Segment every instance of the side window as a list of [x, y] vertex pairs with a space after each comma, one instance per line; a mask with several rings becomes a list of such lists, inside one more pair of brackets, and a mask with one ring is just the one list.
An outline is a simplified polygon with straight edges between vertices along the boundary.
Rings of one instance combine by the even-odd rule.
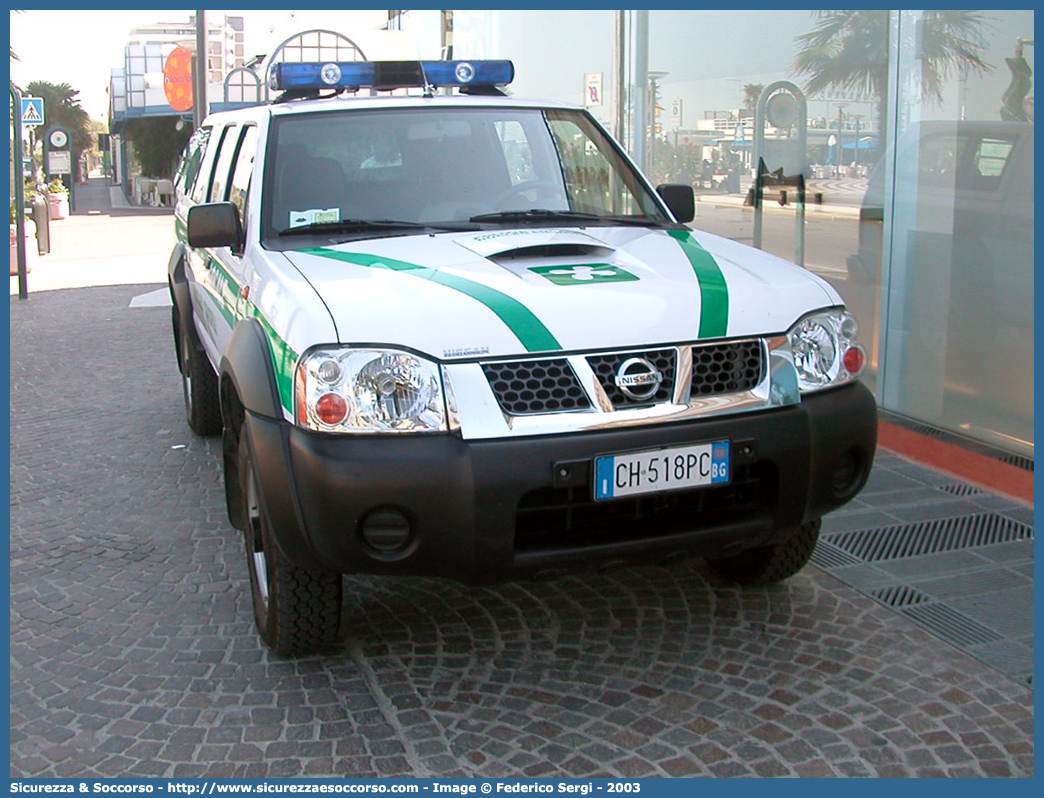
[[973, 165], [973, 182], [976, 188], [984, 190], [997, 190], [1014, 146], [1014, 141], [1001, 139], [982, 138], [979, 142]]
[[258, 135], [256, 126], [250, 125], [244, 128], [231, 181], [228, 199], [237, 206], [244, 229], [247, 225], [247, 202], [257, 147]]
[[613, 214], [635, 214], [642, 212], [631, 191], [618, 180], [618, 174], [598, 147], [572, 119], [551, 119], [550, 128], [558, 148], [568, 190], [575, 209], [591, 212]]
[[211, 184], [208, 202], [218, 202], [227, 200], [232, 166], [235, 160], [240, 130], [239, 126], [230, 126], [223, 137], [223, 142], [219, 152]]
[[217, 154], [222, 148], [222, 144], [227, 136], [228, 128], [223, 128], [217, 136], [209, 135], [208, 143], [196, 181], [192, 187], [191, 194], [192, 201], [196, 204], [206, 202], [209, 195], [213, 174], [213, 169]]
[[200, 168], [211, 131], [209, 127], [196, 129], [188, 143], [179, 164], [175, 179], [175, 186], [176, 196], [180, 197], [186, 195], [192, 187]]

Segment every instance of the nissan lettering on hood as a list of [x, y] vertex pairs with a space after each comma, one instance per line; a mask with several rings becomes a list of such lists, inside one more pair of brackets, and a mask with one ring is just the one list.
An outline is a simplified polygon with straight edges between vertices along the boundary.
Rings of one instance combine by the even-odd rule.
[[344, 644], [339, 635], [343, 575], [438, 576], [476, 584], [562, 572], [608, 561], [654, 561], [682, 553], [704, 557], [714, 571], [743, 583], [775, 582], [797, 573], [812, 555], [823, 515], [854, 498], [867, 480], [877, 440], [874, 397], [859, 380], [866, 361], [855, 320], [831, 286], [802, 268], [757, 250], [692, 228], [694, 201], [691, 185], [650, 185], [617, 144], [583, 108], [506, 96], [515, 68], [507, 61], [277, 63], [271, 72], [276, 101], [210, 115], [192, 136], [177, 172], [175, 222], [179, 240], [169, 261], [173, 331], [189, 426], [199, 435], [221, 435], [228, 517], [243, 536], [256, 624], [267, 645], [283, 655], [308, 654]]

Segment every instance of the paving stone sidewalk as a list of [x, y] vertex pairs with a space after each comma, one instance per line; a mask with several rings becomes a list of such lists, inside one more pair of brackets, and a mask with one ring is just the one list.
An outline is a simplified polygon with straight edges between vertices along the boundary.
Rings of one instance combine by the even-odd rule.
[[475, 589], [433, 579], [348, 578], [342, 648], [329, 655], [293, 661], [268, 654], [254, 633], [243, 546], [224, 516], [219, 441], [194, 438], [185, 425], [167, 308], [129, 308], [132, 299], [162, 286], [147, 284], [53, 290], [10, 302], [11, 354], [11, 776], [16, 777], [145, 777], [419, 776], [423, 777], [864, 776], [1032, 777], [1034, 772], [1032, 687], [961, 651], [819, 567], [811, 567], [781, 586], [742, 590], [712, 575], [698, 559]]
[[[1032, 609], [1032, 511], [883, 452], [867, 489], [850, 507], [828, 519], [814, 566], [782, 586], [744, 591], [715, 578], [698, 560], [477, 589], [438, 580], [348, 579], [342, 648], [329, 656], [290, 662], [268, 654], [254, 634], [241, 542], [224, 517], [218, 444], [192, 437], [184, 423], [167, 309], [158, 303], [170, 231], [156, 218], [120, 219], [113, 188], [96, 179], [77, 189], [78, 213], [54, 230], [55, 250], [30, 277], [30, 300], [11, 300], [11, 776], [732, 776], [1033, 776]], [[964, 550], [912, 550], [897, 558], [851, 544], [851, 537], [891, 535], [899, 525], [987, 519], [1007, 536]], [[972, 623], [992, 624], [995, 639], [970, 645], [925, 620], [923, 610], [955, 609]], [[995, 621], [998, 600], [1008, 609], [1004, 625]]]

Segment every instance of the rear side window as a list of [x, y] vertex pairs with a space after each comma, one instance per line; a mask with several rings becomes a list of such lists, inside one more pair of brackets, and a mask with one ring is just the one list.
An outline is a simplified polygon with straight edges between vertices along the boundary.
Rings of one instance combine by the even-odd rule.
[[241, 136], [229, 190], [228, 199], [237, 206], [244, 229], [247, 225], [247, 202], [257, 147], [258, 135], [256, 126], [250, 125], [245, 127]]
[[209, 202], [220, 202], [228, 199], [229, 186], [232, 168], [237, 154], [241, 128], [237, 126], [231, 126], [227, 130], [219, 153], [213, 175], [209, 197]]
[[222, 145], [227, 136], [228, 128], [224, 128], [216, 136], [212, 134], [209, 136], [199, 173], [191, 190], [191, 199], [196, 204], [204, 203], [209, 198], [214, 166], [218, 151], [222, 150]]
[[976, 180], [998, 183], [1003, 174], [1014, 146], [1014, 141], [999, 139], [984, 138], [980, 140], [973, 165], [973, 173]]
[[194, 132], [187, 145], [179, 164], [175, 180], [176, 196], [184, 196], [190, 191], [196, 178], [199, 173], [207, 143], [211, 133], [211, 127], [201, 127]]
[[959, 133], [940, 135], [924, 139], [919, 154], [920, 177], [923, 185], [974, 191], [997, 191], [1015, 144], [1014, 140], [971, 133]]

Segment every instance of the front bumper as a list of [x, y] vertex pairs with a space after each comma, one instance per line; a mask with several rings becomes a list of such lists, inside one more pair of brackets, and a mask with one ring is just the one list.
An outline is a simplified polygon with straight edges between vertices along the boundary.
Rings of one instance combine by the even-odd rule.
[[[284, 553], [301, 566], [350, 573], [443, 576], [467, 583], [492, 582], [581, 562], [657, 557], [679, 552], [723, 556], [768, 543], [802, 523], [843, 505], [863, 488], [876, 448], [877, 418], [874, 397], [857, 383], [805, 397], [798, 405], [693, 421], [614, 430], [470, 442], [454, 435], [380, 436], [323, 435], [248, 413], [246, 425], [258, 466], [265, 508]], [[593, 458], [598, 455], [725, 439], [732, 441], [732, 483], [628, 501], [592, 502]], [[363, 527], [375, 511], [389, 511], [409, 522], [409, 538], [397, 551], [374, 547], [364, 539]]]

